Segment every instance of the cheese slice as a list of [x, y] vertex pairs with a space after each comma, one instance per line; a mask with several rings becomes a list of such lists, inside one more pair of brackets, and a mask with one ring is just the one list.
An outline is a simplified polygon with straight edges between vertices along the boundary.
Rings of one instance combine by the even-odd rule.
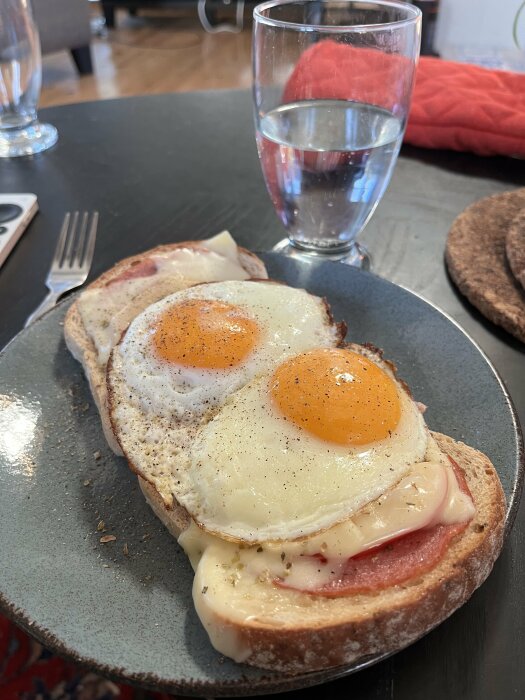
[[[475, 508], [469, 496], [461, 491], [452, 467], [431, 436], [427, 449], [425, 462], [413, 465], [408, 475], [384, 496], [364, 508], [351, 519], [306, 539], [287, 542], [267, 542], [249, 547], [226, 541], [204, 532], [194, 522], [179, 538], [179, 542], [186, 552], [195, 571], [193, 597], [197, 614], [208, 633], [212, 644], [218, 651], [240, 663], [250, 656], [251, 650], [235, 631], [231, 621], [244, 627], [256, 624], [278, 629], [302, 619], [302, 615], [308, 613], [309, 624], [322, 624], [326, 614], [336, 618], [338, 609], [343, 615], [347, 604], [344, 596], [329, 599], [309, 594], [329, 583], [340, 574], [348, 558], [403, 534], [428, 526], [466, 522], [474, 516]], [[328, 560], [331, 566], [318, 566], [318, 560], [311, 554], [320, 554]], [[277, 578], [286, 579], [287, 587], [277, 586], [272, 582]]]
[[[184, 548], [196, 573], [195, 595], [200, 598], [200, 591], [210, 585], [206, 581], [218, 567], [233, 586], [266, 583], [278, 578], [286, 580], [287, 587], [314, 592], [340, 576], [348, 559], [404, 534], [441, 523], [450, 524], [468, 521], [474, 515], [475, 509], [470, 497], [461, 491], [451, 465], [439, 453], [439, 461], [428, 461], [413, 465], [408, 475], [386, 494], [367, 506], [352, 518], [329, 529], [306, 539], [286, 542], [266, 542], [248, 547], [224, 540], [204, 532], [194, 522], [179, 538], [179, 544]], [[247, 613], [239, 609], [238, 613], [223, 611], [227, 617], [232, 614], [242, 621]], [[218, 597], [213, 604], [214, 611], [229, 604]], [[330, 562], [330, 566], [320, 566], [314, 555], [320, 555]], [[210, 605], [211, 593], [205, 605]], [[199, 613], [199, 605], [196, 599], [196, 606]]]
[[[254, 579], [286, 578], [288, 585], [305, 590], [314, 590], [328, 583], [331, 578], [337, 578], [348, 559], [395, 538], [426, 527], [440, 523], [450, 524], [469, 520], [474, 513], [474, 507], [469, 497], [460, 490], [452, 466], [440, 462], [424, 462], [414, 465], [408, 474], [388, 493], [367, 506], [353, 517], [309, 538], [294, 541], [266, 542], [251, 547], [242, 547], [204, 532], [194, 523], [179, 537], [179, 543], [187, 553], [194, 569], [198, 567], [200, 558], [206, 549], [211, 546], [220, 553], [219, 557], [224, 563], [237, 564], [244, 573]], [[318, 554], [329, 560], [333, 566], [319, 569], [316, 559], [312, 556]]]
[[100, 365], [104, 366], [107, 362], [112, 349], [119, 340], [122, 333], [133, 319], [148, 306], [166, 296], [198, 283], [228, 280], [244, 280], [250, 278], [240, 262], [237, 244], [228, 232], [224, 231], [210, 239], [201, 242], [201, 249], [187, 248], [179, 248], [169, 251], [145, 256], [157, 266], [155, 274], [144, 277], [117, 280], [108, 286], [98, 287], [85, 290], [78, 299], [78, 308], [85, 329], [96, 347]]

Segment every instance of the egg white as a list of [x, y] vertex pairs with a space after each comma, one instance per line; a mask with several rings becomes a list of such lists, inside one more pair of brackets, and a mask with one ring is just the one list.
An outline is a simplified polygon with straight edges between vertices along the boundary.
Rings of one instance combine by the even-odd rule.
[[[401, 417], [397, 426], [387, 438], [370, 444], [348, 447], [325, 441], [296, 426], [272, 406], [268, 391], [268, 377], [259, 377], [232, 395], [213, 420], [199, 430], [190, 448], [190, 459], [178, 499], [204, 529], [219, 536], [249, 542], [262, 542], [272, 540], [291, 540], [316, 533], [350, 517], [366, 504], [381, 496], [407, 473], [412, 465], [424, 459], [427, 446], [428, 434], [422, 415], [404, 388], [397, 382], [398, 394], [401, 406]], [[383, 363], [383, 369], [394, 379], [391, 369]]]
[[[186, 473], [190, 446], [198, 430], [230, 395], [255, 377], [266, 374], [287, 357], [315, 347], [335, 347], [341, 342], [341, 328], [332, 322], [324, 301], [302, 290], [271, 282], [255, 281], [228, 281], [201, 285], [180, 291], [152, 305], [134, 319], [121, 341], [112, 352], [107, 375], [111, 422], [120, 445], [135, 469], [153, 483], [168, 505], [187, 487]], [[257, 345], [244, 362], [226, 370], [198, 369], [169, 362], [159, 357], [153, 345], [153, 334], [162, 314], [173, 305], [191, 299], [220, 300], [238, 306], [259, 325], [260, 333]]]
[[[157, 415], [185, 417], [206, 412], [253, 377], [276, 365], [287, 356], [315, 346], [330, 346], [338, 342], [338, 330], [329, 323], [328, 315], [323, 301], [301, 290], [270, 282], [227, 281], [196, 286], [168, 296], [152, 305], [132, 322], [113, 359], [114, 366], [118, 365], [119, 371], [125, 382], [126, 388], [144, 411]], [[220, 300], [237, 306], [250, 318], [256, 321], [261, 333], [256, 347], [245, 361], [228, 369], [203, 369], [169, 362], [159, 357], [153, 346], [153, 334], [164, 312], [182, 302], [193, 299]]]

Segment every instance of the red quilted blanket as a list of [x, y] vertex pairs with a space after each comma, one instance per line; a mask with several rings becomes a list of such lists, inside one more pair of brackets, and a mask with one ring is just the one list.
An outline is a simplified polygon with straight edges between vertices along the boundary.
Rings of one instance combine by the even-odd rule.
[[[422, 57], [419, 62], [405, 142], [427, 148], [468, 151], [481, 155], [505, 155], [525, 157], [525, 75], [485, 69], [477, 66], [446, 61], [436, 58]], [[391, 110], [402, 97], [405, 83], [396, 80], [397, 71], [410, 59], [367, 48], [358, 48], [328, 40], [317, 43], [303, 53], [285, 87], [284, 102], [306, 99], [352, 99], [372, 103]]]

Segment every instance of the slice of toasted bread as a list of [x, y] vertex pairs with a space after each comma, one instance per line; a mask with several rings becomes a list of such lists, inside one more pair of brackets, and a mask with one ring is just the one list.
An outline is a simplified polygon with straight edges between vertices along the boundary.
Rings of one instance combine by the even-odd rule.
[[[196, 568], [193, 595], [197, 611], [215, 647], [224, 654], [248, 664], [289, 673], [299, 673], [353, 663], [369, 655], [389, 653], [406, 647], [444, 620], [465, 602], [487, 577], [502, 547], [505, 515], [505, 499], [496, 470], [486, 456], [470, 447], [438, 433], [433, 434], [442, 451], [450, 455], [463, 470], [476, 507], [476, 513], [466, 530], [454, 538], [445, 555], [433, 570], [399, 585], [373, 593], [328, 598], [277, 587], [269, 582], [245, 582], [236, 575], [236, 585], [232, 586], [232, 574], [237, 564], [218, 560], [212, 549], [206, 549]], [[190, 517], [180, 505], [168, 510], [153, 486], [138, 478], [149, 505], [175, 537], [190, 524]]]
[[139, 485], [146, 500], [153, 511], [174, 538], [178, 538], [181, 533], [187, 529], [192, 521], [191, 517], [185, 508], [174, 500], [172, 507], [168, 508], [155, 486], [138, 474], [138, 479]]
[[[104, 434], [111, 449], [117, 454], [122, 455], [121, 450], [111, 428], [107, 407], [107, 394], [105, 376], [106, 364], [99, 361], [97, 350], [92, 340], [86, 331], [79, 310], [76, 300], [69, 309], [66, 315], [64, 325], [64, 334], [66, 345], [72, 354], [82, 365], [98, 410], [100, 414]], [[206, 247], [200, 242], [184, 242], [172, 244], [162, 245], [134, 256], [124, 259], [115, 265], [90, 284], [86, 289], [94, 289], [103, 287], [119, 277], [149, 256], [168, 252], [181, 248], [202, 250]], [[254, 278], [267, 278], [267, 273], [264, 264], [256, 255], [245, 249], [239, 247], [239, 261], [248, 275]], [[158, 299], [158, 295], [153, 296], [144, 293], [137, 305], [136, 314]], [[190, 286], [193, 282], [189, 280], [186, 286]]]

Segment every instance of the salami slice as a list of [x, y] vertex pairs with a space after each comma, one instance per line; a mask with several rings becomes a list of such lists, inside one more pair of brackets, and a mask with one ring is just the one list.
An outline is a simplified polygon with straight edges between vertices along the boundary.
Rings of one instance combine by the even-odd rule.
[[108, 282], [105, 286], [110, 286], [116, 283], [132, 279], [153, 276], [157, 271], [157, 266], [153, 259], [149, 258], [146, 258], [142, 260], [132, 264], [129, 268], [125, 270], [119, 275]]
[[451, 539], [466, 528], [467, 522], [453, 525], [438, 525], [407, 534], [380, 547], [349, 559], [341, 577], [316, 590], [314, 594], [331, 597], [375, 591], [402, 583], [409, 579], [416, 578], [434, 568], [445, 553]]
[[[468, 521], [454, 524], [439, 524], [409, 533], [350, 558], [337, 578], [314, 590], [304, 591], [326, 597], [336, 597], [361, 593], [369, 593], [399, 584], [422, 575], [433, 569], [444, 555], [452, 538], [462, 532], [468, 526]], [[470, 492], [462, 471], [458, 465], [449, 457], [460, 489], [470, 496]], [[330, 561], [320, 555], [314, 555], [318, 562], [319, 567], [330, 567]], [[275, 581], [279, 586], [288, 587], [284, 581]]]

